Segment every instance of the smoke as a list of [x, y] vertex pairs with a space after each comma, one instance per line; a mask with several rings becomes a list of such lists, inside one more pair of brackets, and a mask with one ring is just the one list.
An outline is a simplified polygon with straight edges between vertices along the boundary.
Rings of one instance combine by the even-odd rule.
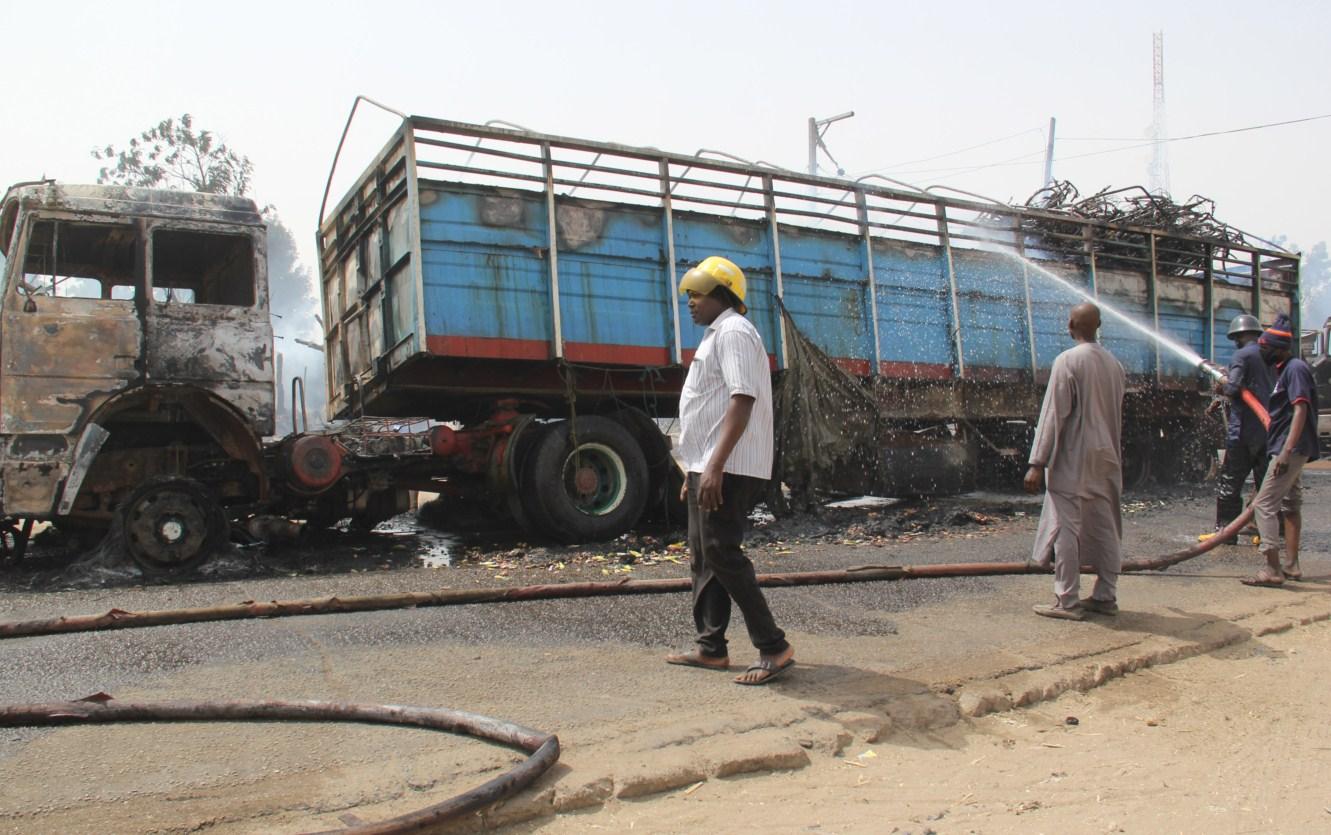
[[1319, 328], [1331, 315], [1331, 255], [1325, 241], [1320, 241], [1308, 249], [1302, 248], [1281, 234], [1272, 238], [1273, 242], [1288, 250], [1301, 253], [1300, 274], [1300, 312], [1303, 328]]
[[322, 328], [318, 321], [319, 305], [312, 271], [300, 260], [294, 237], [271, 207], [265, 213], [268, 231], [268, 273], [271, 311], [273, 324], [278, 407], [277, 434], [284, 434], [292, 430], [292, 378], [301, 376], [305, 387], [305, 408], [311, 428], [323, 425], [326, 400], [325, 366]]

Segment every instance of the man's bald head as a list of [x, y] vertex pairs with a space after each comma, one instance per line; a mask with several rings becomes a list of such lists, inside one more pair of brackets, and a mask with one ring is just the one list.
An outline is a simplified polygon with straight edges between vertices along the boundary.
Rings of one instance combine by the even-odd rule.
[[1097, 338], [1097, 333], [1101, 325], [1101, 313], [1097, 305], [1088, 302], [1079, 304], [1071, 309], [1068, 327], [1070, 336], [1077, 342], [1095, 342]]

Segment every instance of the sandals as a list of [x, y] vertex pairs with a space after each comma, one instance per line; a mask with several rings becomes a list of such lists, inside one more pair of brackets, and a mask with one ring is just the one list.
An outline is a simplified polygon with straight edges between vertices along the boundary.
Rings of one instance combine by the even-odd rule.
[[1267, 571], [1262, 571], [1253, 576], [1241, 579], [1240, 582], [1245, 585], [1256, 587], [1279, 588], [1283, 586], [1284, 581], [1284, 577], [1273, 574]]
[[[736, 684], [748, 686], [761, 686], [767, 684], [795, 664], [795, 659], [791, 657], [781, 664], [769, 659], [762, 658], [756, 663], [748, 667], [743, 676], [734, 679]], [[760, 671], [765, 674], [755, 680], [744, 680], [744, 676]]]
[[720, 671], [728, 671], [730, 666], [728, 657], [715, 657], [702, 655], [699, 651], [687, 652], [689, 653], [670, 654], [665, 657], [666, 664]]

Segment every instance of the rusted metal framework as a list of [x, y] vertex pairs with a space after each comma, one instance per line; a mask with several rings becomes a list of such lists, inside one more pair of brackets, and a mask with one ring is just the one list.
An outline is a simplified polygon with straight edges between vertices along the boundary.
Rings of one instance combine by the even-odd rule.
[[[970, 252], [1003, 250], [1048, 263], [1093, 294], [1145, 299], [1146, 318], [1159, 326], [1162, 303], [1193, 307], [1208, 320], [1202, 356], [1215, 357], [1215, 313], [1237, 305], [1270, 320], [1278, 312], [1297, 314], [1298, 255], [1231, 236], [1215, 238], [1210, 229], [1163, 229], [1136, 222], [1145, 215], [1107, 221], [1055, 209], [1010, 206], [968, 196], [819, 177], [703, 150], [691, 155], [411, 115], [320, 227], [334, 410], [344, 406], [351, 383], [374, 385], [375, 378], [424, 349], [416, 343], [427, 330], [424, 310], [418, 306], [396, 345], [377, 338], [375, 321], [406, 314], [377, 279], [350, 275], [342, 267], [351, 248], [378, 224], [401, 239], [384, 274], [421, 259], [420, 201], [431, 176], [454, 182], [542, 195], [550, 222], [545, 259], [553, 359], [569, 358], [566, 293], [561, 293], [561, 256], [577, 246], [576, 214], [570, 200], [660, 211], [673, 340], [669, 360], [681, 364], [687, 347], [680, 341], [680, 304], [673, 290], [678, 276], [676, 231], [681, 214], [766, 226], [773, 294], [795, 309], [787, 295], [793, 270], [783, 259], [782, 241], [803, 233], [839, 233], [863, 240], [857, 278], [872, 327], [872, 346], [860, 360], [865, 375], [906, 373], [883, 360], [881, 275], [875, 276], [875, 249], [925, 246], [942, 252], [947, 310], [951, 318], [951, 378], [985, 380], [987, 371], [967, 347], [967, 305], [985, 302], [986, 288], [962, 285], [957, 259]], [[1041, 361], [1035, 354], [1039, 316], [1025, 291], [1023, 328], [1031, 374], [1038, 379]], [[786, 364], [785, 333], [773, 315], [773, 327], [780, 330], [777, 367]], [[424, 295], [419, 270], [415, 273], [417, 299]], [[1162, 365], [1157, 358], [1149, 374], [1159, 380]], [[816, 325], [808, 329], [816, 342], [822, 337]]]

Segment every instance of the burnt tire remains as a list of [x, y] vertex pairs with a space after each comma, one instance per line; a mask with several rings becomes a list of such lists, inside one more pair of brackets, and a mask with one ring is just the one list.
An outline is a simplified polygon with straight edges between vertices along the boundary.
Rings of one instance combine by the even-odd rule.
[[529, 523], [550, 537], [565, 543], [606, 540], [625, 532], [639, 520], [649, 494], [649, 475], [647, 461], [633, 434], [612, 419], [596, 416], [582, 416], [549, 426], [527, 455], [518, 486]]
[[118, 512], [117, 525], [119, 542], [125, 553], [147, 573], [166, 573], [182, 571], [196, 566], [227, 541], [227, 520], [220, 506], [205, 485], [191, 479], [175, 477], [148, 480], [134, 491]]

